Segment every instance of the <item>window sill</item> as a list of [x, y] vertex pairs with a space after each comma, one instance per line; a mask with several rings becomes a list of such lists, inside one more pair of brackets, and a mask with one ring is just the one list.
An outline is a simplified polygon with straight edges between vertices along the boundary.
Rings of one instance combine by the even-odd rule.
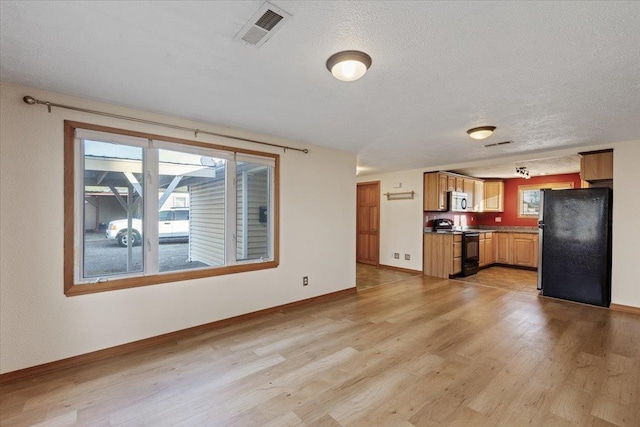
[[205, 278], [266, 269], [277, 268], [279, 264], [277, 261], [268, 261], [264, 262], [256, 262], [246, 263], [230, 266], [188, 271], [181, 271], [150, 276], [141, 276], [110, 280], [104, 282], [75, 284], [72, 278], [65, 280], [65, 295], [68, 297], [95, 293], [153, 285]]

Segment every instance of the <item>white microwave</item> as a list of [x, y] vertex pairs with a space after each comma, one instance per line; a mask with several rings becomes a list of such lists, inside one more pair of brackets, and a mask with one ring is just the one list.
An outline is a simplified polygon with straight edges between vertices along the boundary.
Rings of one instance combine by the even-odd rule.
[[468, 198], [467, 193], [461, 192], [457, 192], [453, 191], [448, 193], [448, 210], [454, 212], [466, 212], [468, 207]]

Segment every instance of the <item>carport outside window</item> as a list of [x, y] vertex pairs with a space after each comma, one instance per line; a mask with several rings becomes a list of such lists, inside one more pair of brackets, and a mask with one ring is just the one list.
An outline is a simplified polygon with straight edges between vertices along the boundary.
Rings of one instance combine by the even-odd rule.
[[277, 266], [274, 241], [275, 169], [277, 156], [250, 154], [226, 150], [200, 143], [166, 141], [74, 127], [73, 139], [67, 137], [67, 146], [72, 142], [74, 180], [73, 251], [68, 251], [65, 239], [65, 258], [74, 257], [72, 277], [67, 270], [71, 264], [65, 260], [65, 290], [67, 295], [130, 287], [252, 270]]

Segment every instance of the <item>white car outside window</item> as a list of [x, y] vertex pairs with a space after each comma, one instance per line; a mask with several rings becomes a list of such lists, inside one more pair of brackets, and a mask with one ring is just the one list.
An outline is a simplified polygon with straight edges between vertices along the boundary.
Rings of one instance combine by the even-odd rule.
[[[177, 209], [165, 210], [159, 211], [159, 239], [165, 241], [170, 239], [175, 240], [181, 239], [188, 240], [189, 236], [189, 208], [179, 208]], [[115, 239], [120, 246], [127, 247], [128, 243], [127, 223], [127, 219], [121, 219], [109, 222], [105, 235], [106, 239]], [[135, 217], [132, 221], [132, 231], [131, 235], [132, 241], [132, 246], [139, 245], [142, 241], [142, 221]]]

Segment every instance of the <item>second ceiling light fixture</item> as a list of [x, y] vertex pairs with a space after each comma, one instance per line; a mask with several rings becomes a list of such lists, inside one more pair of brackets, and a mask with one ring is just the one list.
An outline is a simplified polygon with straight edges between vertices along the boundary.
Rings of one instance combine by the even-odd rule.
[[336, 78], [342, 81], [354, 81], [362, 77], [367, 71], [371, 65], [372, 61], [371, 57], [364, 52], [352, 50], [339, 52], [329, 57], [326, 63], [327, 68], [332, 74]]

